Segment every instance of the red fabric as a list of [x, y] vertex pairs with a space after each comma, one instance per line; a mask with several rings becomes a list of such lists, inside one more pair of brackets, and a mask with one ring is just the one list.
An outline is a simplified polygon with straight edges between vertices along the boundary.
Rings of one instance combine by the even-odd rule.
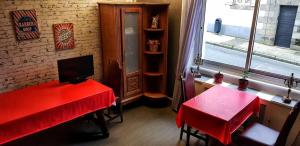
[[217, 139], [221, 142], [226, 145], [231, 143], [231, 135], [236, 129], [240, 127], [243, 122], [247, 119], [254, 113], [259, 111], [259, 100], [258, 96], [234, 89], [231, 89], [217, 85], [199, 95], [194, 98], [183, 103], [177, 115], [176, 122], [177, 126], [181, 127], [183, 122], [187, 123], [188, 125], [201, 131]]
[[57, 81], [53, 81], [35, 86], [0, 94], [0, 145], [5, 143], [27, 135], [32, 134], [68, 121], [89, 113], [111, 106], [115, 99], [112, 89], [101, 84], [93, 80], [89, 80], [85, 82], [77, 84], [61, 84]]

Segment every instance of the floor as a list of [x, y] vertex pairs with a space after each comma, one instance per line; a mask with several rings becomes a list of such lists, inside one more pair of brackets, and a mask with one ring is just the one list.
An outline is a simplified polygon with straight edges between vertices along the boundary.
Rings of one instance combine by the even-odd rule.
[[[124, 113], [124, 123], [110, 123], [109, 125], [110, 137], [106, 139], [99, 139], [81, 140], [77, 133], [84, 130], [87, 131], [91, 131], [95, 129], [95, 125], [91, 122], [85, 120], [79, 119], [44, 131], [21, 139], [17, 141], [10, 143], [4, 146], [101, 146], [169, 146], [185, 146], [185, 134], [183, 140], [180, 141], [179, 138], [180, 129], [177, 128], [175, 123], [176, 113], [172, 111], [171, 107], [151, 107], [139, 104], [138, 106], [133, 106], [126, 109]], [[202, 141], [200, 141], [195, 138], [191, 137], [190, 146], [196, 145], [199, 146], [203, 145]]]

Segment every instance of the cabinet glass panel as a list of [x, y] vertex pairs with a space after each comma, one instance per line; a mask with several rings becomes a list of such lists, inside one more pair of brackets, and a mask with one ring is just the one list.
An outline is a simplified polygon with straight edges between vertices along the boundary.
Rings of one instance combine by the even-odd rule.
[[139, 71], [139, 38], [138, 40], [139, 35], [138, 30], [139, 30], [138, 26], [139, 27], [138, 23], [139, 13], [125, 13], [124, 20], [124, 41], [125, 57], [126, 73], [133, 73]]

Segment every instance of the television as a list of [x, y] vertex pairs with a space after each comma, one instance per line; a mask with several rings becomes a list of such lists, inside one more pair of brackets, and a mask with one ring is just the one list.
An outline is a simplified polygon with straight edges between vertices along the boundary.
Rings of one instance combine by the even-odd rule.
[[59, 81], [62, 83], [63, 82], [75, 83], [73, 84], [79, 83], [85, 81], [87, 77], [94, 75], [93, 59], [93, 55], [86, 55], [88, 56], [84, 56], [66, 59], [59, 60], [57, 61], [59, 77]]

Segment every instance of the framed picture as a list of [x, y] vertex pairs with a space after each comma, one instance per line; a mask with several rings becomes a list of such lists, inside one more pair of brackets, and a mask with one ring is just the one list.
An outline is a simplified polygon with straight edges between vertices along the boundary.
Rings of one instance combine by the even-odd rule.
[[55, 24], [53, 25], [54, 35], [55, 46], [56, 50], [60, 50], [71, 49], [75, 48], [74, 37], [73, 24], [71, 23], [65, 23], [61, 24]]
[[17, 11], [12, 11], [11, 13], [13, 18], [14, 26], [15, 24], [16, 37], [18, 41], [26, 40], [35, 39], [39, 38], [40, 35], [38, 27], [36, 12], [35, 10], [19, 10]]

